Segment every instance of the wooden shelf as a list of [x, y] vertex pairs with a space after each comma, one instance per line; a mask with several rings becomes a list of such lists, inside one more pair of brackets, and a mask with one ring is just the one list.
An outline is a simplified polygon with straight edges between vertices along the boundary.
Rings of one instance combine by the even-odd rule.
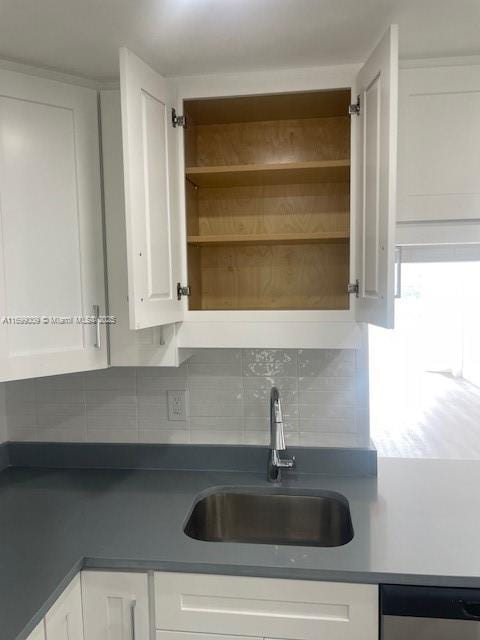
[[322, 182], [348, 182], [350, 175], [350, 160], [335, 160], [333, 161], [316, 161], [291, 163], [215, 166], [187, 167], [186, 172], [187, 179], [199, 187], [218, 187], [297, 183]]
[[272, 234], [224, 235], [188, 236], [187, 241], [189, 245], [204, 246], [227, 245], [254, 245], [277, 244], [310, 244], [348, 241], [349, 237], [349, 233], [343, 232], [292, 233], [276, 234]]

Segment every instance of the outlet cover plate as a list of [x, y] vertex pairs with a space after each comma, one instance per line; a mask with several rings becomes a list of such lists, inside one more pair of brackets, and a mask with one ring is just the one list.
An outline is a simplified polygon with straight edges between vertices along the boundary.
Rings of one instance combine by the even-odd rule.
[[170, 421], [186, 421], [186, 390], [168, 390], [167, 394], [168, 400], [168, 416]]

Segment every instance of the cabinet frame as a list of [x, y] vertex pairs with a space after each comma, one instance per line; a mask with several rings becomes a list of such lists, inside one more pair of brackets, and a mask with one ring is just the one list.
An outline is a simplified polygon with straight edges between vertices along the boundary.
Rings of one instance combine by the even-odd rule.
[[[241, 347], [287, 348], [295, 345], [294, 325], [303, 325], [314, 339], [302, 340], [301, 348], [360, 348], [357, 323], [370, 323], [385, 327], [393, 326], [394, 281], [393, 277], [396, 167], [398, 38], [398, 26], [391, 25], [363, 65], [346, 65], [261, 72], [169, 78], [167, 85], [164, 78], [132, 53], [121, 50], [122, 127], [131, 133], [131, 145], [124, 145], [127, 239], [129, 264], [130, 328], [134, 330], [178, 322], [178, 348], [220, 347]], [[150, 126], [155, 139], [156, 120], [140, 105], [152, 91], [164, 107], [167, 103], [172, 115], [181, 118], [185, 101], [336, 90], [348, 90], [355, 106], [360, 95], [360, 109], [351, 109], [350, 145], [351, 167], [350, 173], [349, 268], [344, 288], [352, 285], [347, 309], [337, 310], [191, 310], [185, 297], [188, 283], [187, 214], [187, 196], [185, 188], [185, 142], [181, 120], [171, 120], [167, 143], [160, 154], [156, 148], [153, 162], [149, 154]], [[148, 279], [135, 266], [146, 254], [156, 259], [169, 242], [175, 258], [169, 263], [179, 297], [144, 294], [151, 289]], [[148, 205], [149, 186], [160, 183], [167, 191], [173, 214], [165, 224], [159, 207]], [[162, 169], [167, 161], [170, 167], [168, 182], [164, 184]], [[265, 344], [259, 344], [260, 333], [271, 335]], [[140, 197], [131, 198], [132, 188]]]
[[[278, 94], [343, 89], [349, 89], [354, 103], [356, 99], [354, 95], [355, 80], [362, 65], [342, 65], [338, 66], [280, 70], [274, 73], [268, 72], [242, 73], [180, 78], [173, 79], [177, 89], [176, 108], [177, 114], [184, 114], [184, 102], [188, 100]], [[271, 322], [275, 323], [288, 322], [355, 322], [355, 295], [350, 295], [349, 309], [341, 310], [190, 310], [187, 297], [181, 301], [183, 308], [183, 322]], [[184, 128], [178, 127], [177, 149], [179, 182], [181, 186], [178, 190], [181, 246], [181, 270], [182, 284], [188, 284], [187, 239], [187, 213], [184, 180], [186, 164], [185, 157], [185, 141]], [[350, 142], [351, 167], [350, 172], [350, 218], [349, 222], [350, 246], [350, 261], [349, 268], [350, 282], [354, 282], [356, 266], [355, 245], [355, 179], [354, 160], [356, 152], [356, 117], [351, 115]]]

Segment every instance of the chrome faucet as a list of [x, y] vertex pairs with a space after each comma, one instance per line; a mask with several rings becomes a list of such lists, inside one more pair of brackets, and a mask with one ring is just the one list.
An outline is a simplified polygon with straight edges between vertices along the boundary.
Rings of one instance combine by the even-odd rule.
[[272, 387], [270, 397], [270, 420], [271, 442], [268, 466], [268, 480], [271, 482], [281, 482], [281, 469], [292, 469], [295, 465], [295, 458], [287, 459], [282, 459], [279, 454], [280, 451], [286, 451], [286, 446], [285, 442], [283, 421], [279, 393], [278, 388]]

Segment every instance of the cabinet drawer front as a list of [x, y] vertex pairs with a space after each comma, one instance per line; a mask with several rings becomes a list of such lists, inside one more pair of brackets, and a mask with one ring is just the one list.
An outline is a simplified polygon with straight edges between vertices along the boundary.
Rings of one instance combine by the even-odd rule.
[[157, 630], [156, 633], [155, 640], [263, 640], [260, 638], [253, 638], [245, 636], [236, 636], [208, 633], [200, 633], [164, 630]]
[[330, 640], [375, 640], [378, 636], [378, 586], [352, 584], [191, 574], [155, 573], [156, 628], [204, 633], [244, 635], [265, 638], [288, 638], [294, 640], [317, 640], [322, 633]]

